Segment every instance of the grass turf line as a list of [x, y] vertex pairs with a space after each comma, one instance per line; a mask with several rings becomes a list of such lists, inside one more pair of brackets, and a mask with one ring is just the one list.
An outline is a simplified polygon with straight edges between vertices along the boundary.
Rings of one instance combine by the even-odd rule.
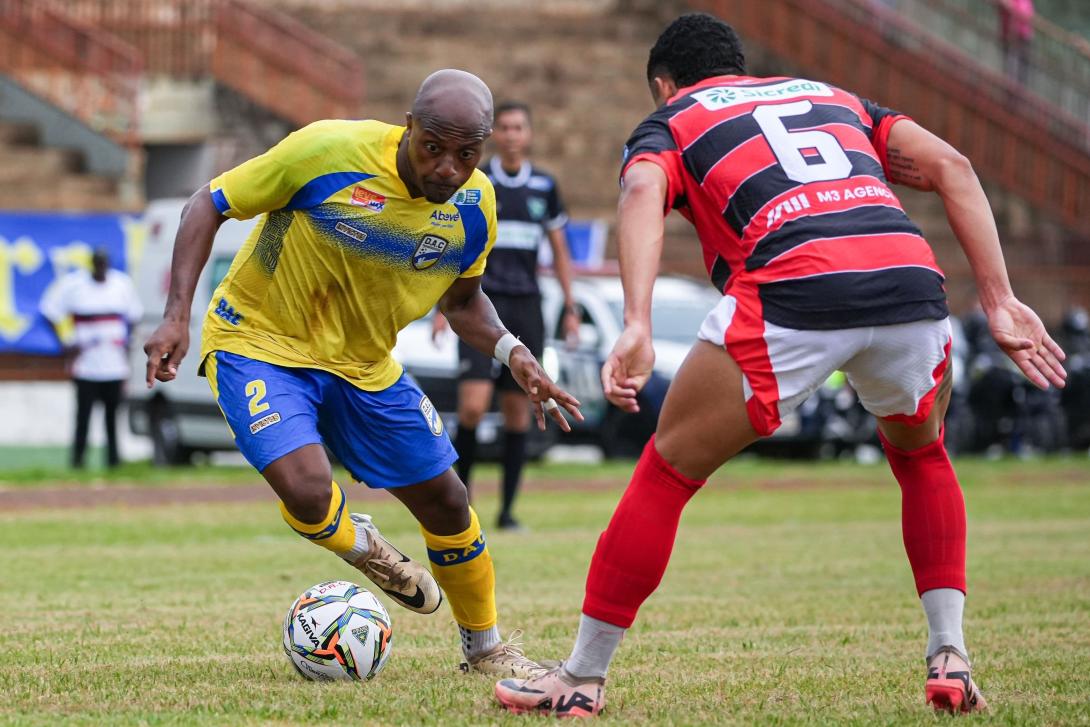
[[[347, 566], [288, 532], [274, 509], [260, 504], [139, 509], [108, 508], [0, 514], [1, 596], [9, 608], [0, 643], [0, 721], [16, 724], [437, 724], [528, 724], [495, 708], [489, 678], [459, 675], [457, 638], [446, 607], [436, 616], [419, 616], [387, 603], [394, 622], [393, 654], [385, 672], [374, 682], [326, 685], [301, 681], [279, 649], [281, 622], [288, 605], [304, 588], [330, 577], [368, 583]], [[645, 605], [611, 672], [605, 724], [921, 724], [936, 720], [922, 704], [924, 624], [900, 541], [898, 489], [886, 471], [831, 464], [814, 470], [817, 486], [797, 487], [807, 468], [778, 468], [787, 475], [770, 486], [763, 463], [755, 476], [746, 466], [730, 467], [689, 506], [663, 588]], [[1032, 468], [979, 462], [962, 469], [970, 518], [970, 593], [966, 633], [981, 686], [994, 706], [988, 724], [1090, 724], [1090, 488], [1064, 467], [1031, 476]], [[533, 492], [532, 481], [519, 514], [534, 530], [528, 534], [488, 533], [498, 572], [501, 629], [524, 628], [530, 656], [563, 659], [571, 645], [589, 555], [620, 490]], [[392, 500], [368, 505], [386, 534], [417, 558], [424, 547], [412, 519]], [[484, 522], [490, 523], [496, 503], [488, 496], [478, 503]]]

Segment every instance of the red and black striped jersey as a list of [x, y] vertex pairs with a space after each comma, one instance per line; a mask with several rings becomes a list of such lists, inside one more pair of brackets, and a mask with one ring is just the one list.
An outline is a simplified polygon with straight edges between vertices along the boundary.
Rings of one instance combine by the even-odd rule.
[[827, 84], [803, 79], [721, 76], [684, 89], [637, 126], [626, 146], [622, 175], [634, 162], [649, 161], [661, 166], [668, 178], [668, 208], [678, 209], [696, 228], [710, 277], [720, 292], [757, 293], [765, 321], [795, 329], [850, 328], [944, 318], [948, 313], [942, 275], [932, 251], [887, 184], [886, 140], [893, 124], [906, 117]]

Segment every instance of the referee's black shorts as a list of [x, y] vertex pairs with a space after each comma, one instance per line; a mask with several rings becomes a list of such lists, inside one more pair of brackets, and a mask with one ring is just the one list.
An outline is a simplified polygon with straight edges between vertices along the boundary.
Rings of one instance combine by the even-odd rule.
[[[523, 295], [519, 296], [490, 294], [490, 298], [502, 323], [513, 334], [540, 360], [544, 344], [544, 326], [540, 295]], [[499, 390], [522, 391], [508, 369], [493, 358], [481, 353], [459, 340], [459, 381], [480, 380], [493, 381]]]

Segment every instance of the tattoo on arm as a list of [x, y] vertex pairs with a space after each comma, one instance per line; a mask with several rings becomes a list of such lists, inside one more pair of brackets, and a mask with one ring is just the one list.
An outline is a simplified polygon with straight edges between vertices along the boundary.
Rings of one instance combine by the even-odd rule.
[[889, 181], [893, 183], [902, 184], [920, 189], [931, 189], [928, 181], [923, 175], [914, 158], [906, 155], [898, 148], [889, 147], [887, 151], [887, 164], [889, 171]]

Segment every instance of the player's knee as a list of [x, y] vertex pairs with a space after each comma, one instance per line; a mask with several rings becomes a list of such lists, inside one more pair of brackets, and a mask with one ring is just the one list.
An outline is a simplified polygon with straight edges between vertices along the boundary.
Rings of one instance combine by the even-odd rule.
[[325, 472], [301, 475], [287, 490], [282, 493], [282, 499], [286, 508], [292, 516], [304, 523], [318, 523], [325, 519], [329, 511], [332, 494], [332, 486], [330, 478]]
[[697, 480], [706, 480], [722, 463], [717, 456], [698, 446], [694, 446], [694, 442], [685, 437], [671, 432], [667, 431], [655, 433], [655, 446], [656, 450], [663, 460], [675, 470], [686, 477]]
[[464, 427], [471, 428], [476, 428], [484, 416], [486, 410], [473, 406], [464, 406], [459, 408], [459, 424]]
[[460, 518], [468, 513], [468, 492], [464, 486], [453, 486], [445, 488], [435, 502], [435, 509], [439, 516], [452, 519]]
[[428, 502], [427, 511], [418, 514], [418, 518], [427, 530], [431, 532], [447, 534], [460, 532], [467, 527], [470, 520], [468, 494], [466, 488], [455, 479], [452, 485], [435, 494]]

